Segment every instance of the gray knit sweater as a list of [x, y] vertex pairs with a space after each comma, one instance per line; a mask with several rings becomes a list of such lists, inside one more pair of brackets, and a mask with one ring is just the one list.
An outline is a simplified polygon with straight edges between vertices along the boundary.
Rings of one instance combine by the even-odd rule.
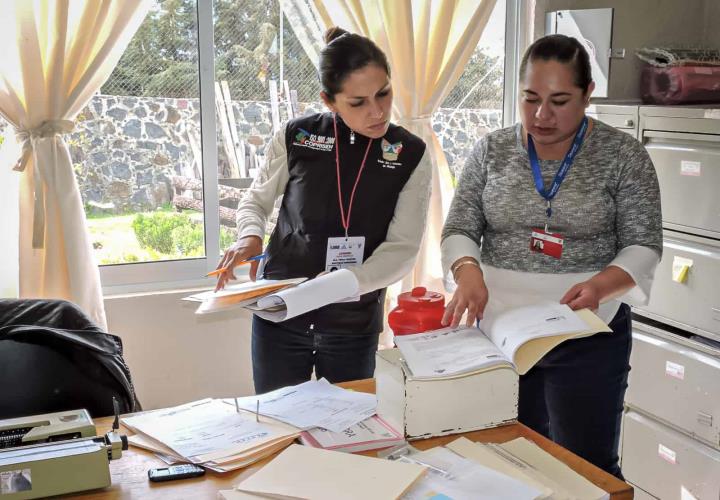
[[[536, 191], [527, 152], [523, 145], [520, 124], [490, 133], [478, 142], [463, 169], [442, 234], [443, 239], [453, 235], [465, 235], [481, 246], [481, 261], [495, 267], [520, 271], [546, 273], [592, 272], [601, 270], [609, 264], [621, 249], [635, 245], [648, 247], [662, 255], [662, 240], [660, 194], [655, 170], [647, 152], [637, 140], [611, 126], [595, 121], [553, 202], [549, 230], [565, 236], [562, 259], [529, 251], [531, 228], [542, 228], [546, 221], [546, 202]], [[541, 170], [547, 190], [559, 167], [561, 160], [541, 160]]]

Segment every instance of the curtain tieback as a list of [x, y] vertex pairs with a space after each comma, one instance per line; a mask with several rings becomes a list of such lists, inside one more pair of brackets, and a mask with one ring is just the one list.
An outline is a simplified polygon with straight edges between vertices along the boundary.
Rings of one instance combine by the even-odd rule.
[[16, 163], [13, 169], [14, 170], [23, 172], [33, 152], [33, 140], [39, 138], [44, 138], [51, 137], [55, 135], [68, 133], [72, 131], [75, 123], [71, 120], [48, 120], [43, 122], [39, 126], [32, 128], [16, 128], [15, 131], [17, 141], [22, 147], [21, 156]]
[[[15, 128], [16, 139], [22, 148], [21, 155], [12, 170], [24, 172], [28, 162], [34, 153], [34, 141], [39, 138], [47, 138], [71, 132], [75, 123], [71, 120], [49, 120], [42, 122], [39, 126], [32, 128]], [[33, 162], [34, 205], [33, 216], [33, 234], [32, 245], [33, 249], [44, 249], [45, 217], [44, 189], [41, 174], [37, 162]]]

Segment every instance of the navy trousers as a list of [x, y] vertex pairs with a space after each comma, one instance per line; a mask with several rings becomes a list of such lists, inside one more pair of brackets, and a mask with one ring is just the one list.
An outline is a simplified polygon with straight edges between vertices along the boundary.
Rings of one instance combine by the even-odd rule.
[[324, 378], [333, 383], [369, 378], [373, 376], [375, 368], [375, 354], [377, 350], [379, 334], [369, 335], [354, 335], [325, 333], [312, 331], [299, 332], [285, 328], [280, 324], [269, 322], [254, 316], [253, 323], [251, 345], [254, 385], [256, 393], [260, 394], [285, 386], [298, 384], [310, 380], [314, 367], [317, 379]]
[[601, 333], [585, 338], [566, 341], [547, 354], [525, 375], [520, 377], [519, 398], [519, 421], [597, 466], [619, 478], [623, 478], [618, 462], [618, 449], [623, 403], [630, 368], [629, 361], [631, 349], [631, 308], [624, 303], [610, 324], [613, 333]]

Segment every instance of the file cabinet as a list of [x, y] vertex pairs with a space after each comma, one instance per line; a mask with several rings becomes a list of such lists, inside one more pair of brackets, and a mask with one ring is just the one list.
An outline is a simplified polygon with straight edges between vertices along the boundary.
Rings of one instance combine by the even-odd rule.
[[662, 202], [664, 235], [663, 256], [655, 275], [649, 303], [633, 309], [634, 316], [631, 367], [623, 420], [621, 462], [625, 478], [636, 487], [636, 498], [650, 497], [665, 499], [720, 499], [720, 195], [720, 109], [697, 106], [640, 106], [638, 136], [648, 152], [657, 172]]
[[641, 413], [631, 410], [624, 414], [623, 429], [624, 437], [623, 472], [632, 483], [641, 489], [644, 495], [656, 495], [660, 498], [681, 499], [716, 500], [720, 491], [720, 452]]

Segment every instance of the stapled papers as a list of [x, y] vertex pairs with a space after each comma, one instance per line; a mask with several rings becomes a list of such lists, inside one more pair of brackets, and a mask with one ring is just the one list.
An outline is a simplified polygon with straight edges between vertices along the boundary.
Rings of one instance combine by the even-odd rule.
[[[340, 432], [375, 414], [377, 404], [375, 395], [347, 390], [331, 384], [324, 378], [317, 381], [310, 381], [294, 386], [286, 387], [260, 395], [237, 398], [240, 408], [255, 412], [259, 400], [259, 413], [302, 429], [320, 427], [335, 432]], [[234, 400], [226, 400], [230, 404], [234, 404]]]

